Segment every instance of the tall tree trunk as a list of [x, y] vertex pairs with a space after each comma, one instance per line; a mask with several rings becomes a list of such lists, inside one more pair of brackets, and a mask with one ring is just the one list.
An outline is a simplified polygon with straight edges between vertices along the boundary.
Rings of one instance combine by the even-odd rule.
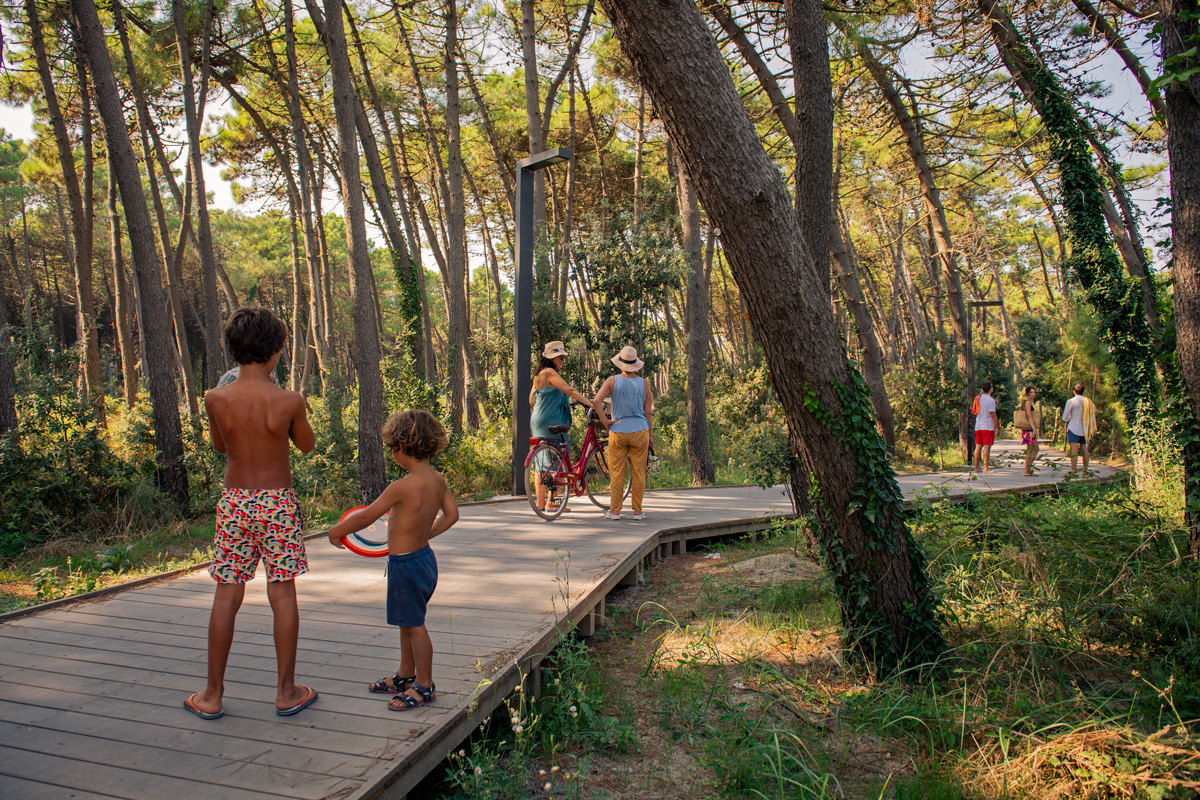
[[794, 76], [806, 76], [794, 81], [795, 114], [798, 125], [796, 144], [796, 174], [804, 176], [805, 189], [795, 193], [795, 204], [802, 234], [824, 286], [830, 286], [830, 256], [827, 246], [832, 216], [830, 205], [833, 167], [833, 147], [832, 138], [834, 111], [826, 25], [821, 10], [821, 0], [784, 0], [784, 4]]
[[710, 484], [715, 480], [715, 470], [708, 442], [708, 421], [706, 407], [707, 352], [709, 337], [709, 286], [703, 260], [700, 229], [700, 211], [695, 192], [685, 168], [678, 169], [678, 189], [684, 256], [688, 272], [687, 279], [687, 448], [691, 471], [691, 485], [702, 486]]
[[[10, 336], [8, 326], [8, 314], [3, 291], [0, 286], [0, 436], [18, 429], [18, 422], [15, 403], [16, 382], [15, 367], [9, 355]], [[13, 259], [13, 268], [15, 273], [17, 267], [15, 259]]]
[[1143, 306], [1142, 293], [1130, 287], [1108, 234], [1102, 211], [1102, 179], [1092, 160], [1087, 123], [1079, 117], [1059, 82], [1049, 69], [1034, 57], [1021, 38], [1006, 12], [993, 0], [978, 0], [978, 7], [988, 21], [992, 37], [1003, 62], [1044, 123], [1053, 160], [1058, 164], [1062, 183], [1061, 197], [1066, 213], [1072, 253], [1068, 260], [1097, 316], [1102, 338], [1111, 348], [1120, 383], [1126, 417], [1135, 433], [1142, 422], [1153, 418], [1158, 406], [1157, 377], [1151, 333]]
[[103, 387], [100, 379], [98, 325], [95, 311], [93, 270], [94, 232], [94, 155], [92, 102], [85, 62], [77, 44], [77, 26], [72, 18], [71, 22], [72, 36], [76, 43], [76, 71], [80, 95], [80, 119], [83, 162], [82, 190], [83, 238], [76, 245], [75, 277], [78, 299], [78, 322], [81, 345], [81, 364], [91, 404], [103, 427], [107, 427]]
[[[198, 403], [191, 366], [191, 358], [179, 294], [182, 290], [175, 275], [174, 260], [165, 212], [155, 171], [157, 157], [150, 138], [157, 137], [143, 92], [130, 45], [120, 1], [112, 0], [114, 24], [120, 38], [129, 82], [135, 105], [144, 163], [146, 167], [149, 189], [157, 223], [161, 260], [167, 276], [167, 296], [174, 328], [181, 378], [191, 413], [198, 413]], [[184, 220], [190, 216], [190, 197], [185, 199], [177, 194]], [[158, 262], [140, 266], [135, 260], [133, 267], [136, 281], [140, 272], [145, 269], [159, 270]], [[139, 313], [140, 331], [144, 329], [144, 320], [141, 316], [142, 305], [140, 291], [136, 297]], [[180, 228], [180, 243], [190, 228], [189, 224]], [[171, 173], [170, 180], [174, 187], [174, 177]]]
[[[417, 262], [412, 256], [410, 245], [412, 237], [411, 224], [403, 189], [403, 183], [387, 116], [380, 96], [374, 81], [348, 4], [346, 6], [347, 18], [350, 22], [363, 76], [387, 152], [391, 179], [395, 195], [393, 199], [380, 169], [380, 179], [388, 207], [385, 211], [385, 222], [392, 230], [390, 236], [394, 241], [394, 272], [397, 283], [406, 341], [414, 370], [420, 379], [425, 379], [424, 338], [421, 319], [423, 302]], [[392, 206], [393, 201], [400, 206], [400, 215], [407, 229], [402, 234]], [[383, 205], [386, 201], [382, 196], [378, 201]]]
[[970, 417], [967, 410], [975, 388], [975, 373], [968, 328], [969, 324], [961, 286], [961, 281], [944, 206], [927, 155], [923, 128], [918, 115], [911, 112], [896, 88], [889, 72], [877, 59], [861, 38], [855, 38], [856, 50], [891, 108], [898, 124], [904, 134], [911, 159], [917, 172], [927, 212], [932, 226], [933, 234], [945, 284], [958, 357], [958, 366], [964, 378], [963, 405], [959, 418], [960, 453], [966, 461], [974, 445]]
[[456, 58], [458, 17], [455, 0], [448, 0], [445, 9], [446, 40], [443, 55], [447, 97], [446, 104], [448, 180], [446, 276], [447, 290], [446, 302], [448, 317], [449, 370], [452, 424], [457, 431], [461, 429], [468, 396], [467, 350], [470, 327], [467, 317], [467, 281], [466, 270], [465, 209], [461, 144], [459, 89]]
[[643, 210], [643, 182], [645, 127], [645, 88], [639, 85], [638, 96], [636, 135], [635, 145], [634, 182], [633, 193], [635, 225], [640, 227]]
[[[325, 32], [324, 42], [330, 65], [338, 136], [339, 165], [345, 221], [354, 327], [353, 361], [357, 375], [359, 402], [359, 449], [360, 487], [364, 502], [371, 502], [383, 491], [387, 483], [382, 442], [379, 433], [383, 423], [383, 390], [380, 369], [380, 345], [376, 334], [372, 290], [372, 273], [366, 229], [355, 115], [358, 102], [354, 89], [339, 0], [324, 0]], [[310, 3], [310, 15], [319, 19], [319, 10]]]
[[[935, 614], [937, 602], [925, 578], [923, 554], [904, 523], [904, 503], [877, 433], [863, 382], [847, 362], [827, 299], [828, 291], [806, 251], [788, 191], [749, 119], [725, 63], [692, 0], [605, 0], [603, 5], [627, 56], [676, 145], [712, 224], [720, 227], [732, 268], [755, 329], [773, 332], [760, 340], [803, 467], [815, 476], [815, 522], [829, 572], [841, 601], [845, 635], [859, 653], [882, 671], [932, 662], [944, 647]], [[793, 25], [823, 25], [819, 16], [792, 20]], [[818, 82], [819, 78], [797, 71], [796, 82]], [[693, 91], [696, 85], [707, 87], [702, 97]]]
[[72, 0], [71, 4], [79, 24], [81, 45], [87, 58], [96, 91], [96, 103], [104, 124], [110, 156], [119, 186], [143, 307], [146, 324], [143, 332], [147, 354], [146, 367], [151, 395], [156, 451], [156, 477], [159, 487], [182, 508], [188, 507], [188, 486], [183, 454], [177, 394], [171, 375], [171, 349], [166, 338], [169, 322], [165, 314], [166, 304], [155, 263], [153, 227], [145, 200], [140, 173], [127, 130], [119, 91], [108, 52], [104, 29], [100, 22], [93, 0]]
[[[870, 389], [870, 399], [883, 440], [889, 451], [895, 451], [894, 416], [884, 385], [882, 357], [875, 328], [873, 323], [848, 254], [841, 227], [831, 213], [829, 220], [827, 246], [819, 249], [830, 253], [838, 282], [847, 305], [853, 317], [862, 351], [862, 375]], [[830, 187], [831, 197], [838, 197], [840, 179], [841, 150], [839, 142], [838, 155], [838, 169], [833, 173]]]
[[305, 133], [303, 113], [300, 105], [294, 17], [291, 0], [283, 0], [285, 47], [287, 66], [288, 109], [293, 151], [296, 155], [296, 169], [298, 178], [301, 219], [309, 285], [309, 310], [313, 332], [311, 344], [316, 356], [318, 370], [322, 377], [329, 373], [330, 367], [323, 307], [320, 248], [313, 216], [320, 211], [314, 207], [311, 155]]
[[[67, 243], [78, 297], [77, 325], [81, 348], [81, 374], [86, 396], [91, 400], [93, 382], [98, 382], [98, 359], [95, 376], [91, 374], [87, 352], [89, 339], [94, 333], [94, 314], [91, 290], [91, 262], [82, 263], [81, 254], [90, 255], [91, 249], [73, 149], [58, 100], [55, 81], [51, 71], [35, 0], [25, 0], [25, 9], [32, 46], [42, 87], [46, 113], [53, 133], [71, 216], [70, 236]], [[85, 304], [89, 310], [85, 318]]]
[[1152, 80], [1138, 58], [1128, 46], [1124, 39], [1100, 12], [1087, 0], [1073, 0], [1074, 4], [1096, 32], [1100, 33], [1121, 58], [1142, 89], [1154, 113], [1161, 116], [1168, 113], [1159, 90], [1152, 85]]
[[[205, 371], [204, 378], [205, 389], [215, 387], [224, 371], [224, 354], [220, 338], [222, 327], [221, 316], [217, 296], [216, 260], [213, 252], [212, 236], [203, 171], [203, 156], [200, 146], [201, 113], [197, 107], [187, 29], [182, 0], [172, 0], [172, 13], [181, 75], [185, 125], [189, 143], [189, 162], [191, 166], [191, 186], [194, 196], [200, 253], [202, 298], [204, 306]], [[207, 65], [211, 8], [211, 3], [206, 3], [204, 17], [202, 72]], [[201, 87], [205, 89], [207, 81], [202, 73]]]
[[122, 369], [125, 402], [129, 409], [137, 403], [138, 381], [136, 370], [136, 359], [129, 320], [129, 302], [124, 263], [120, 217], [117, 209], [118, 189], [112, 159], [111, 149], [106, 147], [108, 162], [108, 176], [107, 207], [109, 218], [115, 302], [113, 309], [113, 317]]
[[1185, 517], [1188, 533], [1188, 551], [1192, 558], [1200, 558], [1200, 443], [1195, 436], [1200, 418], [1200, 156], [1195, 143], [1200, 140], [1200, 77], [1194, 72], [1200, 65], [1194, 49], [1200, 33], [1200, 4], [1195, 0], [1160, 0], [1163, 59], [1181, 74], [1193, 70], [1186, 82], [1174, 81], [1168, 84], [1165, 93], [1171, 180], [1174, 295], [1178, 366], [1183, 388], [1181, 402], [1190, 437], [1184, 451], [1185, 479]]

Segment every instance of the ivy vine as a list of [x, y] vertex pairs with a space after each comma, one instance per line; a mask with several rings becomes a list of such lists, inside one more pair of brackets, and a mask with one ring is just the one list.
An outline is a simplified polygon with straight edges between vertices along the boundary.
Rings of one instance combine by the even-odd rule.
[[[926, 556], [904, 520], [904, 499], [886, 455], [884, 444], [877, 432], [869, 387], [852, 363], [850, 386], [832, 385], [842, 413], [835, 415], [821, 404], [814, 390], [807, 388], [804, 404], [807, 410], [838, 439], [854, 458], [858, 468], [845, 515], [859, 515], [867, 543], [867, 553], [849, 552], [831, 516], [828, 501], [815, 477], [811, 477], [810, 496], [816, 520], [816, 533], [825, 568], [830, 576], [841, 606], [844, 644], [864, 657], [883, 673], [935, 664], [947, 646], [941, 634], [938, 613], [939, 599], [928, 578]], [[898, 641], [879, 612], [875, 599], [878, 589], [874, 559], [891, 557], [903, 548], [907, 550], [910, 575], [916, 602], [905, 604], [904, 612], [909, 621], [907, 638]]]
[[1010, 45], [1022, 72], [1032, 88], [1032, 101], [1045, 126], [1052, 158], [1059, 166], [1062, 204], [1066, 214], [1071, 253], [1064, 264], [1077, 279], [1097, 316], [1102, 340], [1109, 346], [1118, 373], [1122, 402], [1132, 431], [1157, 414], [1158, 398], [1153, 336], [1146, 319], [1140, 288], [1125, 272], [1111, 241], [1103, 213], [1102, 180], [1092, 161], [1086, 124], [1075, 112], [1056, 77], [1020, 42]]
[[390, 249], [393, 271], [397, 283], [399, 303], [406, 344], [412, 361], [415, 374], [422, 379], [426, 379], [422, 345], [422, 331], [423, 299], [418, 276], [419, 265], [411, 255], [407, 258], [407, 263], [395, 249]]

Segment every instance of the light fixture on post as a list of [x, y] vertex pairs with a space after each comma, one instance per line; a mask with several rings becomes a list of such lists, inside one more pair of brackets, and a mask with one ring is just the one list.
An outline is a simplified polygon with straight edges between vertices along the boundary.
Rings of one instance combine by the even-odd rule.
[[513, 391], [512, 496], [526, 495], [524, 463], [529, 451], [530, 415], [528, 396], [531, 390], [531, 371], [534, 239], [533, 213], [534, 175], [540, 169], [572, 159], [574, 154], [569, 148], [559, 147], [519, 161], [517, 165], [516, 211], [516, 264], [514, 286], [514, 318]]

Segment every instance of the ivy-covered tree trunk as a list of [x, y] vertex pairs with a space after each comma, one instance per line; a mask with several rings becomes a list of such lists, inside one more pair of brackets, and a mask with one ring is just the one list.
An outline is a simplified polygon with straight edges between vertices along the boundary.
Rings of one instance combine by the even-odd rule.
[[1095, 312], [1101, 337], [1111, 350], [1118, 374], [1126, 419], [1136, 435], [1140, 422], [1151, 419], [1157, 413], [1158, 399], [1153, 337], [1144, 310], [1141, 288], [1126, 275], [1111, 240], [1103, 211], [1103, 182], [1092, 160], [1086, 123], [1079, 118], [1058, 79], [1027, 47], [1006, 12], [993, 0], [978, 0], [978, 6], [989, 23], [991, 35], [1002, 59], [1028, 101], [1035, 107], [1044, 125], [1052, 159], [1059, 168], [1061, 184], [1060, 199], [1066, 215], [1068, 241], [1072, 250], [1064, 265], [1077, 276], [1089, 304]]
[[108, 52], [105, 31], [100, 22], [93, 0], [72, 0], [71, 6], [79, 22], [80, 41], [94, 81], [96, 104], [104, 124], [106, 141], [111, 151], [111, 163], [118, 182], [142, 304], [147, 372], [153, 412], [155, 445], [157, 450], [156, 479], [158, 486], [182, 508], [188, 507], [188, 483], [182, 443], [177, 391], [172, 376], [174, 360], [168, 340], [170, 325], [155, 255], [153, 228], [145, 198], [141, 176], [128, 133], [120, 94]]
[[1185, 512], [1188, 531], [1188, 552], [1194, 558], [1200, 558], [1200, 436], [1200, 345], [1200, 149], [1200, 77], [1188, 71], [1200, 70], [1196, 49], [1200, 42], [1200, 3], [1196, 0], [1160, 0], [1163, 58], [1168, 76], [1173, 76], [1166, 86], [1165, 93], [1171, 178], [1174, 297], [1178, 368], [1182, 382], [1182, 426], [1184, 430]]
[[[936, 616], [937, 601], [924, 573], [925, 557], [905, 525], [903, 500], [879, 438], [864, 382], [847, 360], [828, 300], [828, 295], [802, 237], [787, 188], [756, 134], [715, 42], [692, 0], [604, 0], [603, 4], [623, 48], [675, 144], [712, 224], [720, 228], [732, 271], [759, 337], [803, 467], [813, 476], [811, 496], [821, 551], [841, 604], [846, 643], [882, 671], [932, 661], [944, 648]], [[814, 4], [816, 19], [795, 20], [799, 25], [824, 25]], [[815, 80], [802, 70], [795, 75], [797, 83]]]

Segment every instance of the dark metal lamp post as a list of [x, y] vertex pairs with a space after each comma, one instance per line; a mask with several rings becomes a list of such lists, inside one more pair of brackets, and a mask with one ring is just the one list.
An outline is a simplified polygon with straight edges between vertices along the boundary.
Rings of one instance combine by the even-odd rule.
[[528, 405], [528, 396], [531, 389], [531, 357], [533, 286], [533, 268], [535, 235], [533, 223], [534, 173], [543, 168], [570, 160], [574, 153], [568, 148], [558, 147], [519, 161], [517, 165], [516, 211], [516, 263], [514, 289], [514, 325], [513, 392], [512, 495], [517, 496], [526, 494], [524, 463], [529, 451], [530, 425], [530, 409]]

